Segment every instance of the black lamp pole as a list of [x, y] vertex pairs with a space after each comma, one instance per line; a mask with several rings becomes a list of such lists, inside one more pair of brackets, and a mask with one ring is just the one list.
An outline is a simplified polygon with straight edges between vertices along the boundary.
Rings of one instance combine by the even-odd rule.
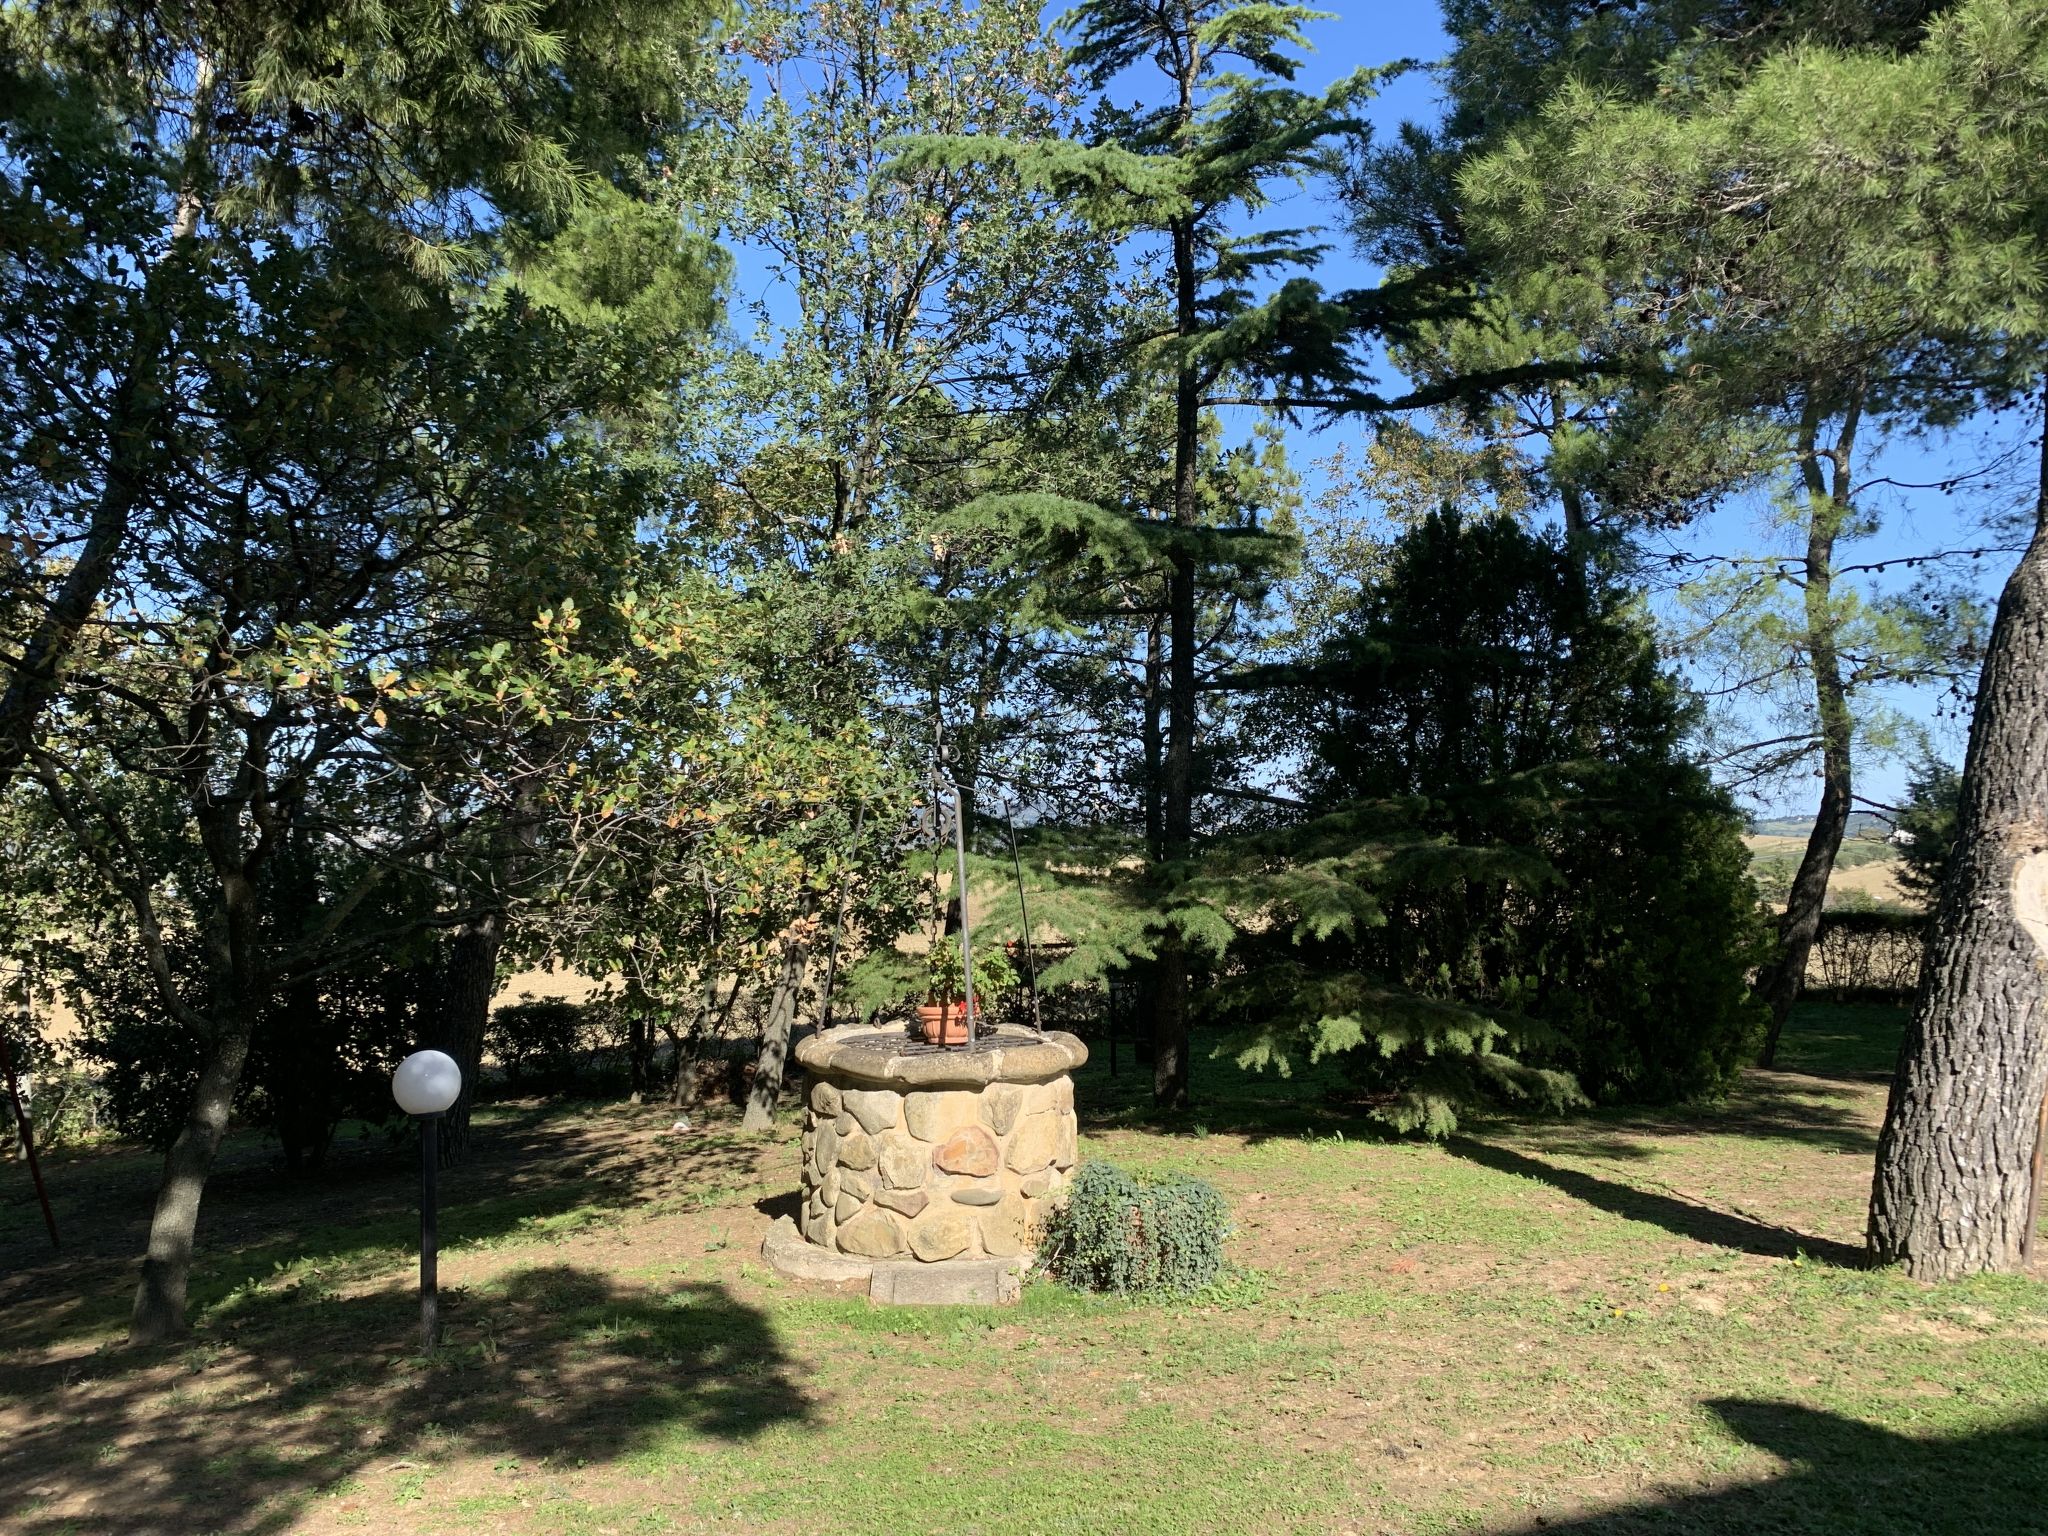
[[438, 1331], [436, 1179], [437, 1169], [437, 1113], [416, 1116], [420, 1123], [421, 1173], [420, 1306], [422, 1339], [424, 1350], [430, 1353], [436, 1348]]

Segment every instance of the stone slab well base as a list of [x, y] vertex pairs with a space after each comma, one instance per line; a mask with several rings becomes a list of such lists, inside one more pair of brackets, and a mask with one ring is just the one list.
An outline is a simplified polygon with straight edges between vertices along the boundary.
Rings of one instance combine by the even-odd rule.
[[873, 1261], [835, 1253], [804, 1240], [789, 1217], [777, 1218], [763, 1242], [763, 1257], [779, 1272], [793, 1278], [837, 1283], [866, 1282], [871, 1301], [888, 1304], [991, 1305], [1013, 1302], [1020, 1297], [1022, 1276], [1027, 1261], [1024, 1257], [951, 1260], [932, 1263], [896, 1260]]
[[1085, 1044], [1068, 1034], [1001, 1025], [968, 1046], [940, 1049], [912, 1041], [900, 1025], [851, 1024], [810, 1036], [796, 1046], [795, 1057], [808, 1073], [797, 1227], [806, 1243], [848, 1258], [882, 1262], [954, 1263], [1024, 1256], [1079, 1158], [1072, 1072], [1088, 1058]]
[[875, 1265], [873, 1261], [839, 1254], [804, 1240], [791, 1217], [783, 1216], [774, 1220], [762, 1245], [763, 1256], [776, 1271], [792, 1278], [834, 1283], [869, 1282]]

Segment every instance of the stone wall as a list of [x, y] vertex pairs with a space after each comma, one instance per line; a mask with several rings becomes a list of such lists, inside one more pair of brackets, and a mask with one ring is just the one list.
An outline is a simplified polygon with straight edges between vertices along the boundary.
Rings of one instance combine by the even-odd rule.
[[1033, 1246], [1043, 1202], [1062, 1186], [1076, 1159], [1077, 1126], [1071, 1077], [1032, 1083], [994, 1082], [974, 1088], [892, 1089], [825, 1074], [813, 1077], [804, 1137], [800, 1231], [807, 1241], [841, 1253], [872, 1259], [914, 1259], [926, 1262], [1019, 1255]]

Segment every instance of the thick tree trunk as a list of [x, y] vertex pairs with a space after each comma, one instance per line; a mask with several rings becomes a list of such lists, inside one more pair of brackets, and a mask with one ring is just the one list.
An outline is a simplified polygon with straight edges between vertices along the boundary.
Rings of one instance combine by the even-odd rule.
[[[214, 803], [197, 815], [201, 838], [220, 885], [226, 964], [213, 989], [214, 1010], [205, 1033], [207, 1049], [186, 1121], [167, 1153], [131, 1317], [129, 1343], [143, 1345], [158, 1343], [185, 1332], [188, 1283], [204, 1186], [226, 1130], [247, 1060], [257, 1014], [271, 991], [258, 965], [259, 923], [256, 857], [243, 854], [238, 817]], [[142, 909], [145, 943], [161, 943], [152, 918]], [[252, 740], [248, 750], [261, 769], [264, 749]], [[169, 968], [155, 966], [161, 983]], [[203, 1022], [188, 1012], [186, 1023]]]
[[[1194, 760], [1197, 706], [1196, 667], [1196, 570], [1191, 550], [1175, 548], [1168, 579], [1167, 724], [1162, 794], [1162, 853], [1170, 866], [1186, 859], [1192, 851]], [[1154, 1104], [1165, 1109], [1188, 1105], [1189, 1006], [1184, 945], [1178, 932], [1168, 929], [1157, 946], [1157, 983], [1153, 991]], [[1176, 379], [1174, 524], [1187, 531], [1199, 524], [1198, 494], [1200, 385], [1192, 363], [1182, 363]], [[1198, 327], [1195, 233], [1191, 219], [1173, 225], [1173, 248], [1177, 290], [1177, 331], [1183, 338], [1195, 335]]]
[[266, 1049], [278, 1068], [265, 1090], [273, 1099], [273, 1119], [288, 1170], [294, 1174], [321, 1169], [336, 1126], [343, 1030], [331, 1020], [317, 981], [301, 981], [288, 988], [279, 1004], [266, 1010], [258, 1026]]
[[686, 1031], [676, 1041], [676, 1064], [673, 1076], [673, 1103], [679, 1108], [696, 1104], [703, 1096], [704, 1071], [703, 1043], [707, 1036], [722, 1038], [744, 988], [743, 977], [736, 975], [721, 1007], [717, 1003], [717, 979], [715, 975], [705, 982], [705, 996]]
[[764, 1131], [770, 1128], [783, 1084], [788, 1054], [809, 953], [809, 943], [794, 936], [785, 943], [781, 971], [763, 1026], [756, 1068], [741, 1126], [745, 1131]]
[[496, 992], [497, 968], [507, 922], [502, 912], [476, 916], [455, 930], [448, 945], [441, 985], [441, 1014], [432, 1044], [453, 1057], [462, 1068], [463, 1088], [455, 1104], [443, 1115], [438, 1132], [439, 1162], [445, 1167], [461, 1162], [471, 1149], [471, 1116], [477, 1090], [491, 1001]]
[[2032, 543], [2004, 589], [1984, 664], [1965, 766], [1956, 842], [1915, 1007], [1902, 1049], [1878, 1152], [1867, 1232], [1875, 1261], [1902, 1264], [1914, 1278], [1936, 1280], [2022, 1267], [2042, 1102], [2048, 1087], [2048, 1017], [2044, 1017], [2044, 975], [2048, 975], [2048, 436], [2044, 436], [2042, 494]]
[[[1808, 512], [1808, 543], [1803, 568], [1803, 615], [1822, 755], [1823, 794], [1781, 921], [1777, 954], [1758, 976], [1756, 989], [1770, 1010], [1770, 1024], [1759, 1062], [1766, 1068], [1774, 1066], [1782, 1031], [1804, 986], [1808, 963], [1825, 907], [1828, 888], [1853, 805], [1853, 725], [1837, 642], [1839, 620], [1832, 587], [1835, 544], [1851, 513], [1851, 466], [1861, 402], [1861, 389], [1853, 392], [1833, 449], [1823, 455], [1818, 447], [1819, 406], [1810, 397], [1802, 425], [1801, 462]], [[1822, 474], [1823, 457], [1832, 469], [1831, 483]]]
[[128, 1342], [142, 1345], [158, 1343], [182, 1334], [186, 1327], [186, 1297], [203, 1188], [224, 1135], [248, 1053], [249, 1033], [245, 1025], [217, 1036], [206, 1059], [187, 1121], [169, 1150], [149, 1230], [148, 1244], [132, 1313]]
[[1164, 751], [1163, 723], [1164, 689], [1164, 660], [1159, 618], [1155, 616], [1148, 621], [1145, 656], [1142, 739], [1144, 781], [1142, 788], [1147, 858], [1155, 862], [1164, 858], [1163, 777]]
[[1567, 541], [1583, 540], [1592, 530], [1584, 493], [1569, 483], [1558, 486]]
[[626, 1013], [628, 1032], [627, 1046], [630, 1098], [636, 1104], [643, 1102], [652, 1090], [657, 1027], [674, 1036], [665, 1019], [657, 1020], [657, 1007], [637, 981], [628, 981], [621, 1003]]

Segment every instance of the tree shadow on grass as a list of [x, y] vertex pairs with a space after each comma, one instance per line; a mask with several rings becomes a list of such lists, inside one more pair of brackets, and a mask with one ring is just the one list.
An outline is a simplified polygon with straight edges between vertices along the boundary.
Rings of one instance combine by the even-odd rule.
[[1910, 1437], [1825, 1411], [1793, 1404], [1722, 1399], [1708, 1404], [1735, 1435], [1794, 1464], [1795, 1470], [1767, 1481], [1625, 1507], [1590, 1516], [1507, 1528], [1531, 1536], [1672, 1536], [1744, 1536], [1761, 1532], [1823, 1536], [1978, 1536], [1987, 1531], [2041, 1532], [2048, 1522], [2048, 1415], [2038, 1415], [1974, 1434], [1941, 1438]]
[[517, 1271], [495, 1285], [449, 1298], [444, 1344], [430, 1363], [413, 1352], [417, 1300], [403, 1288], [343, 1299], [269, 1293], [221, 1310], [207, 1336], [175, 1355], [108, 1354], [83, 1361], [0, 1367], [0, 1397], [27, 1409], [30, 1425], [0, 1448], [0, 1529], [29, 1536], [88, 1529], [174, 1536], [197, 1531], [274, 1532], [290, 1526], [313, 1498], [336, 1492], [363, 1470], [495, 1455], [509, 1490], [540, 1467], [603, 1463], [657, 1448], [672, 1433], [743, 1442], [778, 1424], [807, 1422], [813, 1409], [767, 1317], [712, 1283], [683, 1284], [659, 1293], [565, 1264]]
[[1911, 1014], [1910, 1001], [1874, 1002], [1842, 1001], [1811, 993], [1801, 999], [1782, 1036], [1777, 1064], [1781, 1070], [1846, 1081], [1887, 1082], [1893, 1077], [1897, 1056]]
[[1775, 1258], [1790, 1258], [1802, 1254], [1842, 1267], [1861, 1267], [1866, 1259], [1861, 1249], [1671, 1195], [1642, 1189], [1563, 1167], [1500, 1146], [1456, 1136], [1443, 1143], [1448, 1152], [1489, 1169], [1541, 1182], [1583, 1203], [1630, 1220], [1651, 1224], [1693, 1241]]
[[1884, 1101], [1874, 1086], [1805, 1077], [1794, 1074], [1749, 1071], [1726, 1101], [1703, 1107], [1647, 1108], [1625, 1112], [1625, 1129], [1638, 1134], [1679, 1135], [1703, 1133], [1761, 1141], [1789, 1142], [1863, 1158], [1874, 1156]]
[[[715, 1126], [686, 1139], [660, 1134], [664, 1111], [595, 1116], [577, 1107], [499, 1106], [478, 1125], [472, 1158], [441, 1175], [441, 1240], [445, 1252], [525, 1233], [553, 1232], [666, 1198], [701, 1203], [751, 1179], [762, 1149], [758, 1140]], [[411, 1251], [418, 1234], [416, 1147], [377, 1136], [364, 1146], [340, 1148], [331, 1168], [297, 1179], [277, 1170], [258, 1136], [239, 1134], [207, 1186], [190, 1301], [195, 1318], [252, 1279], [269, 1279], [280, 1265], [303, 1264], [326, 1271], [328, 1283], [388, 1267], [395, 1251]], [[161, 1164], [140, 1147], [59, 1157], [51, 1178], [65, 1250], [56, 1256], [20, 1222], [0, 1246], [0, 1347], [43, 1348], [122, 1324]]]
[[[1373, 1105], [1347, 1074], [1342, 1055], [1298, 1064], [1290, 1075], [1239, 1068], [1218, 1046], [1224, 1037], [1213, 1028], [1197, 1031], [1191, 1051], [1194, 1109], [1165, 1111], [1153, 1107], [1149, 1068], [1112, 1077], [1101, 1060], [1091, 1058], [1075, 1077], [1083, 1128], [1096, 1132], [1135, 1128], [1162, 1135], [1229, 1134], [1252, 1143], [1339, 1135], [1350, 1140], [1384, 1141], [1399, 1137], [1372, 1114]], [[1521, 1114], [1512, 1123], [1562, 1127], [1619, 1146], [1623, 1137], [1705, 1134], [1792, 1142], [1862, 1157], [1874, 1155], [1883, 1100], [1873, 1092], [1880, 1079], [1858, 1074], [1748, 1071], [1725, 1101], [1696, 1105], [1640, 1105], [1595, 1110], [1563, 1118]], [[1648, 1155], [1620, 1150], [1611, 1156]]]

